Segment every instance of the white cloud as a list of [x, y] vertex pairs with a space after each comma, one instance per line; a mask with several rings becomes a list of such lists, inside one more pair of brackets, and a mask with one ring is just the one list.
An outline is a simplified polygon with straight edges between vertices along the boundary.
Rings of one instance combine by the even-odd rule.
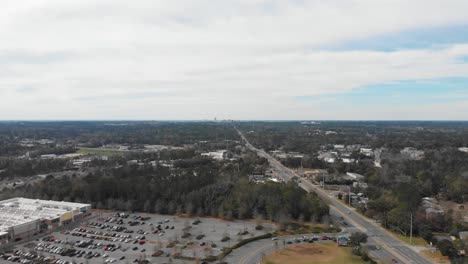
[[[468, 44], [460, 44], [437, 50], [403, 50], [392, 52], [362, 51], [323, 51], [326, 46], [349, 40], [413, 29], [467, 23], [468, 1], [460, 0], [433, 1], [373, 0], [339, 1], [273, 1], [251, 0], [224, 1], [192, 0], [170, 1], [121, 1], [117, 0], [91, 1], [34, 0], [30, 1], [6, 1], [0, 13], [0, 94], [2, 101], [0, 108], [0, 119], [34, 118], [47, 119], [193, 119], [218, 117], [240, 119], [292, 119], [325, 117], [318, 109], [296, 103], [293, 98], [299, 96], [341, 93], [366, 85], [397, 80], [468, 76], [468, 64], [459, 63], [459, 57], [468, 55]], [[445, 113], [449, 119], [452, 112], [448, 107]], [[339, 116], [342, 110], [338, 109], [332, 116]]]

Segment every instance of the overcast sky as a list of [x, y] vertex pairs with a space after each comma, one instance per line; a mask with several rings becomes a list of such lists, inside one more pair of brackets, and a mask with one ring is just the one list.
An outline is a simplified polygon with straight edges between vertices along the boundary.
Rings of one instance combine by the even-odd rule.
[[93, 0], [68, 1], [58, 0], [3, 0], [0, 12], [0, 119], [150, 119], [154, 120], [195, 119], [293, 119], [433, 119], [468, 120], [468, 0], [329, 0], [325, 1], [303, 0], [215, 0], [151, 0], [147, 1]]

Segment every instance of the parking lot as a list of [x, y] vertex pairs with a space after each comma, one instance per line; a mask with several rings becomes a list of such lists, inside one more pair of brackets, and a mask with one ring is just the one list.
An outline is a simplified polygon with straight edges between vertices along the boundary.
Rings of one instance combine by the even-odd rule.
[[231, 246], [241, 240], [271, 232], [275, 227], [271, 224], [262, 224], [263, 230], [257, 230], [257, 223], [253, 221], [226, 221], [213, 218], [190, 218], [150, 214], [132, 214], [110, 212], [106, 213], [98, 213], [94, 219], [88, 221], [73, 229], [53, 233], [34, 241], [16, 246], [13, 251], [0, 257], [2, 263], [9, 260], [24, 263], [56, 263], [60, 264], [73, 263], [134, 263], [145, 259], [152, 263], [194, 263], [198, 259], [220, 254], [222, 248]]

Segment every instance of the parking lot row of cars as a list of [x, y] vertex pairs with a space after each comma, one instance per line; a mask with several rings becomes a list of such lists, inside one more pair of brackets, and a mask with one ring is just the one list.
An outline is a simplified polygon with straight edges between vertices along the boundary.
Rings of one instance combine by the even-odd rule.
[[131, 233], [134, 231], [130, 230], [129, 230], [123, 226], [121, 224], [117, 223], [119, 225], [111, 225], [106, 223], [90, 222], [86, 225], [89, 227], [96, 228], [103, 230], [111, 231], [114, 232], [118, 232]]
[[[111, 231], [116, 233], [105, 232], [101, 231], [92, 230], [84, 228], [76, 228], [71, 232], [66, 232], [66, 234], [70, 234], [74, 236], [80, 236], [95, 239], [101, 239], [114, 242], [123, 242], [127, 243], [132, 237], [131, 233], [135, 231], [124, 228], [126, 227], [116, 228], [120, 226], [112, 226]], [[158, 224], [157, 226], [153, 226], [151, 222], [152, 228], [152, 233], [160, 236], [164, 236], [167, 230], [173, 230], [176, 228], [173, 226]], [[106, 226], [107, 225], [95, 222], [91, 222], [84, 226], [93, 228], [94, 227]], [[143, 230], [144, 229], [140, 229], [135, 232], [141, 235], [146, 235], [150, 233]], [[142, 239], [137, 236], [136, 239]], [[125, 234], [119, 234], [119, 232], [123, 233]]]
[[37, 264], [41, 263], [41, 264], [45, 263], [52, 264], [72, 264], [74, 263], [68, 261], [56, 258], [48, 257], [29, 252], [24, 252], [20, 250], [15, 250], [14, 252], [10, 253], [8, 253], [0, 254], [0, 259], [2, 259], [2, 264], [4, 260], [5, 261], [10, 262], [15, 262], [25, 264]]
[[[93, 220], [82, 224], [78, 227], [67, 231], [55, 232], [39, 240], [33, 245], [24, 245], [19, 247], [23, 254], [30, 254], [27, 256], [23, 256], [18, 253], [10, 253], [1, 258], [6, 260], [28, 264], [50, 264], [48, 263], [61, 264], [94, 263], [112, 263], [116, 262], [123, 263], [122, 258], [127, 262], [126, 258], [134, 259], [136, 263], [142, 256], [151, 255], [148, 251], [152, 251], [153, 247], [150, 244], [160, 240], [157, 236], [169, 235], [171, 230], [175, 230], [177, 223], [169, 225], [171, 221], [167, 219], [159, 221], [160, 219], [151, 221], [151, 217], [125, 214], [111, 215], [109, 217], [103, 218], [96, 218]], [[171, 250], [161, 249], [162, 254], [157, 256], [163, 256], [167, 257], [171, 255]], [[201, 247], [206, 246], [206, 242], [199, 241], [195, 244], [200, 244]], [[166, 241], [158, 242], [161, 248]], [[199, 250], [198, 245], [193, 247], [193, 251]], [[42, 259], [36, 259], [37, 254], [41, 255]], [[135, 227], [133, 222], [137, 222]]]
[[128, 234], [109, 233], [105, 233], [101, 231], [91, 230], [83, 228], [76, 228], [69, 232], [65, 232], [65, 234], [69, 234], [73, 236], [94, 239], [103, 240], [113, 242], [118, 242], [131, 243], [135, 241], [135, 239], [132, 239], [132, 235]]
[[[104, 262], [112, 263], [117, 261], [117, 259], [108, 257], [110, 255], [106, 253], [102, 254], [101, 253], [89, 250], [89, 251], [72, 248], [67, 248], [50, 244], [44, 243], [39, 243], [34, 249], [37, 251], [50, 253], [68, 257], [89, 259], [102, 257], [106, 261]], [[88, 247], [90, 249], [101, 248], [106, 251], [114, 251], [120, 248], [118, 245], [109, 244], [107, 245], [100, 245], [100, 243], [96, 244], [91, 243]], [[75, 246], [79, 245], [82, 242], [76, 242]], [[120, 260], [126, 259], [123, 255]]]
[[[290, 239], [285, 242], [288, 244], [305, 242], [312, 243], [316, 241], [322, 240], [324, 241], [328, 240], [336, 242], [336, 238], [335, 237], [325, 236], [320, 236], [322, 237], [316, 236], [309, 237], [305, 236], [300, 236], [302, 237], [298, 237]], [[277, 240], [277, 238], [272, 238], [272, 240]]]

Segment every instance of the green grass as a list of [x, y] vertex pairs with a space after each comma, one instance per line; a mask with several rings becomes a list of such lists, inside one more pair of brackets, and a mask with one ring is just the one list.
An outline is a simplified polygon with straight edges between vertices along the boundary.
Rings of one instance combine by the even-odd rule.
[[113, 150], [102, 149], [96, 148], [79, 148], [77, 152], [77, 153], [84, 154], [93, 154], [110, 156], [117, 155], [123, 155], [124, 153], [123, 151]]
[[[410, 245], [419, 246], [428, 246], [428, 243], [424, 239], [419, 237], [414, 237], [413, 235], [412, 242], [414, 242]], [[401, 234], [394, 233], [394, 235], [404, 242], [408, 244], [410, 244], [410, 239], [408, 235], [408, 237]]]

